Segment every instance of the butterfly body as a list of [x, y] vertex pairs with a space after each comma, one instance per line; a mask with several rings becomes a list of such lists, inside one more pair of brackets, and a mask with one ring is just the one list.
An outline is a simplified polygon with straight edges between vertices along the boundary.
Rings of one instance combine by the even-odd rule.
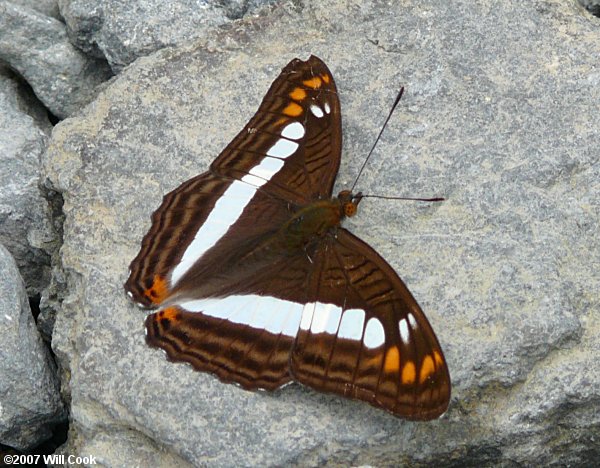
[[450, 397], [450, 379], [441, 348], [422, 310], [393, 269], [369, 246], [341, 226], [343, 219], [355, 214], [362, 195], [344, 191], [332, 198], [332, 190], [341, 158], [341, 118], [339, 98], [331, 73], [319, 58], [312, 56], [306, 62], [296, 59], [289, 63], [269, 89], [257, 113], [205, 172], [188, 181], [164, 197], [162, 204], [152, 217], [152, 225], [142, 242], [141, 250], [131, 264], [125, 288], [129, 297], [144, 308], [160, 309], [146, 318], [147, 343], [164, 349], [171, 360], [191, 363], [195, 369], [211, 372], [224, 381], [236, 383], [247, 389], [275, 389], [294, 380], [320, 390], [359, 399], [408, 419], [433, 419], [445, 411]]
[[308, 205], [301, 208], [292, 215], [291, 219], [284, 224], [278, 233], [286, 248], [292, 253], [296, 253], [299, 248], [306, 249], [309, 245], [314, 243], [327, 234], [335, 235], [336, 228], [341, 226], [343, 219], [347, 216], [353, 216], [356, 212], [356, 208], [359, 198], [354, 197], [349, 191], [343, 191], [336, 197], [329, 199], [315, 201]]

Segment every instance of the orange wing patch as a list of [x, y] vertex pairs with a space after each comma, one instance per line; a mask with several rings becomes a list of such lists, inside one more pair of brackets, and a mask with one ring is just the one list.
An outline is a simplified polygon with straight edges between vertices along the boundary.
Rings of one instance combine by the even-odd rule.
[[397, 346], [393, 346], [389, 348], [386, 354], [384, 365], [384, 371], [387, 373], [394, 373], [398, 371], [400, 363], [400, 358], [399, 351]]
[[295, 117], [296, 117], [302, 114], [303, 110], [301, 106], [294, 102], [292, 102], [283, 110], [283, 114], [288, 116]]
[[439, 367], [443, 366], [444, 361], [442, 357], [438, 351], [434, 351], [434, 353], [433, 353], [436, 366]]
[[419, 378], [419, 383], [422, 384], [426, 381], [429, 376], [432, 375], [435, 369], [433, 360], [431, 356], [427, 355], [424, 359], [421, 366]]
[[179, 312], [177, 308], [175, 307], [168, 307], [157, 314], [159, 318], [159, 319], [163, 320], [164, 319], [171, 321], [175, 321], [179, 320]]
[[404, 366], [402, 370], [402, 374], [401, 377], [402, 383], [407, 385], [409, 384], [413, 384], [416, 378], [416, 369], [414, 364], [412, 361], [408, 361]]
[[305, 90], [301, 88], [295, 88], [289, 95], [293, 100], [300, 101], [304, 100], [306, 98], [307, 94]]
[[329, 84], [330, 82], [330, 76], [328, 74], [325, 74], [321, 75], [321, 77], [324, 83]]
[[316, 89], [320, 88], [322, 84], [322, 79], [318, 76], [313, 77], [313, 78], [306, 80], [303, 81], [303, 84], [311, 88]]
[[162, 303], [167, 296], [169, 292], [169, 290], [166, 279], [159, 275], [155, 275], [152, 284], [148, 289], [144, 290], [144, 295], [154, 304], [158, 304]]
[[153, 327], [160, 326], [164, 330], [168, 330], [174, 323], [179, 321], [181, 317], [179, 310], [175, 307], [169, 307], [156, 313], [148, 316], [146, 321], [147, 325], [153, 324]]

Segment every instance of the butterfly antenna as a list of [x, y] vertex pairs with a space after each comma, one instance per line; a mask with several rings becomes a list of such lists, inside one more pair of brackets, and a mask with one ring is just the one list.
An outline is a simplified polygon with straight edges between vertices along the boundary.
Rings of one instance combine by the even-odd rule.
[[445, 198], [441, 197], [427, 198], [420, 198], [404, 197], [388, 196], [361, 194], [361, 198], [378, 198], [392, 200], [409, 200], [413, 201], [432, 202], [438, 202], [445, 201]]
[[366, 165], [378, 142], [390, 119], [402, 96], [404, 91], [404, 87], [402, 87], [399, 92], [384, 123], [375, 141], [364, 162], [351, 188], [351, 192], [353, 192], [356, 185]]

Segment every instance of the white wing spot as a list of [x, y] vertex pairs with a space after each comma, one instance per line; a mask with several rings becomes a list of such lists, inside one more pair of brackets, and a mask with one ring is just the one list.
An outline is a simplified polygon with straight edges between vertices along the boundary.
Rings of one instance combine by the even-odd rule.
[[318, 106], [313, 104], [310, 107], [311, 112], [318, 118], [322, 118], [324, 115], [323, 110]]
[[364, 311], [360, 309], [350, 309], [343, 312], [341, 322], [338, 331], [338, 337], [348, 339], [359, 340], [362, 338], [365, 315]]
[[249, 175], [256, 176], [264, 180], [258, 184], [250, 180], [246, 180], [247, 175], [242, 178], [245, 182], [251, 183], [260, 187], [269, 180], [283, 167], [284, 161], [277, 158], [267, 157], [263, 159], [259, 165], [254, 167], [249, 171]]
[[282, 158], [286, 158], [290, 156], [295, 152], [299, 145], [297, 143], [284, 139], [280, 139], [266, 152], [267, 156], [272, 156]]
[[[267, 331], [274, 333], [280, 333], [287, 336], [296, 337], [298, 330], [302, 314], [303, 305], [289, 301], [284, 301], [288, 304], [281, 306], [281, 314], [278, 313], [274, 321], [267, 327]], [[287, 305], [287, 311], [284, 310]]]
[[330, 114], [331, 110], [331, 109], [328, 103], [326, 101], [324, 104], [324, 109], [327, 114]]
[[367, 322], [363, 341], [366, 347], [371, 348], [375, 348], [379, 347], [384, 344], [385, 340], [385, 335], [383, 325], [377, 318], [373, 317]]
[[311, 332], [316, 334], [326, 332], [326, 333], [335, 334], [339, 325], [342, 311], [341, 307], [334, 304], [330, 304], [316, 303], [316, 305], [312, 321], [310, 328]]
[[267, 181], [252, 175], [247, 175], [240, 181], [234, 181], [217, 201], [213, 209], [185, 251], [180, 262], [173, 271], [171, 277], [171, 286], [174, 286], [202, 255], [217, 243], [227, 231], [237, 220], [256, 192], [256, 188], [244, 182], [255, 182], [256, 187], [263, 185]]
[[408, 325], [406, 319], [403, 319], [399, 321], [399, 330], [401, 339], [405, 344], [409, 344], [410, 337]]
[[305, 135], [305, 129], [303, 125], [299, 122], [293, 122], [285, 127], [282, 132], [281, 135], [286, 138], [297, 140], [301, 138]]
[[313, 319], [314, 312], [316, 307], [316, 303], [306, 303], [303, 308], [301, 322], [299, 327], [303, 330], [309, 330]]
[[[287, 158], [297, 150], [299, 144], [289, 140], [281, 138], [269, 149], [266, 156], [239, 181], [235, 179], [218, 200], [192, 241], [187, 247], [180, 261], [171, 274], [171, 287], [175, 286], [196, 262], [224, 236], [232, 225], [238, 220], [246, 206], [250, 203], [257, 189], [265, 184], [283, 167], [284, 163], [280, 158]], [[285, 128], [291, 128], [288, 133], [297, 134], [298, 130], [293, 123]], [[304, 129], [300, 123], [296, 122], [300, 126]]]
[[281, 334], [292, 337], [296, 336], [300, 322], [303, 307], [301, 304], [269, 296], [249, 295], [235, 295], [222, 298], [212, 298], [189, 301], [180, 304], [181, 308], [189, 312], [200, 313], [216, 318], [228, 320], [233, 323], [245, 325], [257, 329], [265, 330], [273, 334]]
[[412, 329], [415, 330], [417, 329], [418, 325], [415, 318], [412, 313], [409, 313], [408, 316], [408, 321]]

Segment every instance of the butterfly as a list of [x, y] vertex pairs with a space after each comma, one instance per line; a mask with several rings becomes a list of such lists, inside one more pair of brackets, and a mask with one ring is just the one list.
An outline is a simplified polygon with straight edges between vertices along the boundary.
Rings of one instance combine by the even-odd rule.
[[446, 410], [450, 399], [450, 377], [442, 349], [422, 310], [391, 266], [367, 244], [341, 226], [342, 220], [355, 214], [362, 195], [344, 191], [332, 198], [333, 187], [340, 163], [342, 138], [340, 102], [331, 72], [320, 59], [312, 55], [307, 61], [293, 59], [272, 84], [255, 115], [211, 165], [209, 170], [187, 181], [165, 196], [161, 205], [152, 216], [152, 223], [130, 268], [130, 275], [124, 286], [128, 297], [143, 308], [160, 309], [145, 319], [147, 344], [164, 349], [171, 361], [188, 362], [197, 370], [213, 373], [223, 381], [249, 389], [273, 390], [294, 381], [318, 390], [365, 401], [406, 419], [425, 420], [436, 418]]

